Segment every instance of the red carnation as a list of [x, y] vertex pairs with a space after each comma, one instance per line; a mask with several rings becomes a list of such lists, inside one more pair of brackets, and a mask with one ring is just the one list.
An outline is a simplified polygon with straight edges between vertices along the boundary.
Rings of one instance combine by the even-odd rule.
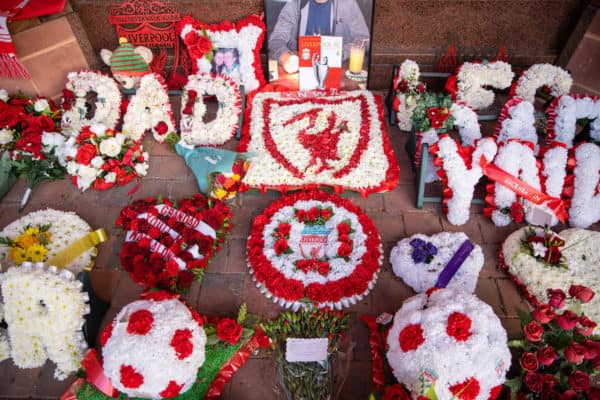
[[475, 400], [479, 394], [480, 390], [480, 386], [478, 380], [472, 377], [462, 382], [449, 387], [450, 392], [454, 395], [461, 400]]
[[381, 400], [410, 400], [411, 398], [410, 394], [404, 389], [402, 385], [398, 384], [386, 387]]
[[291, 230], [291, 225], [287, 223], [280, 223], [277, 229], [277, 233], [281, 236], [283, 237], [288, 236]]
[[549, 305], [554, 308], [558, 309], [563, 307], [565, 303], [566, 295], [561, 289], [547, 289], [547, 293]]
[[91, 144], [84, 144], [78, 148], [76, 155], [76, 159], [77, 163], [84, 165], [90, 165], [91, 161], [97, 154], [97, 150], [95, 146]]
[[194, 45], [198, 40], [198, 37], [195, 31], [192, 30], [185, 35], [184, 40], [185, 45], [188, 46]]
[[170, 345], [175, 350], [177, 357], [181, 360], [186, 358], [193, 353], [193, 344], [190, 339], [192, 338], [192, 334], [191, 330], [186, 328], [187, 329], [177, 329], [174, 334], [171, 340]]
[[311, 207], [307, 212], [307, 214], [309, 221], [316, 221], [318, 217], [319, 219], [320, 214], [321, 214], [319, 209], [316, 207]]
[[338, 248], [338, 255], [341, 257], [345, 258], [349, 257], [352, 253], [352, 246], [346, 242], [342, 242]]
[[576, 391], [585, 391], [589, 390], [590, 386], [590, 379], [588, 374], [582, 371], [575, 371], [569, 376], [568, 381], [569, 385]]
[[572, 342], [567, 345], [564, 351], [565, 358], [570, 362], [576, 364], [580, 364], [583, 360], [586, 352], [586, 348], [582, 345], [576, 342]]
[[212, 249], [214, 245], [214, 240], [211, 236], [201, 235], [199, 239], [198, 240], [198, 245], [199, 249], [202, 254], [206, 254], [210, 252]]
[[128, 365], [121, 365], [120, 370], [120, 380], [122, 385], [127, 388], [137, 388], [141, 386], [144, 382], [143, 376], [136, 371], [132, 366]]
[[0, 114], [0, 128], [12, 128], [19, 123], [19, 112], [16, 111], [12, 108], [7, 108], [5, 111]]
[[350, 233], [350, 227], [348, 224], [344, 223], [341, 223], [337, 225], [338, 236], [339, 235], [346, 235]]
[[555, 314], [550, 306], [546, 304], [544, 304], [539, 307], [533, 311], [533, 317], [539, 322], [543, 324], [543, 323], [547, 323], [553, 320], [555, 316]]
[[529, 341], [533, 342], [537, 342], [541, 340], [542, 335], [544, 331], [543, 327], [536, 321], [531, 321], [526, 325], [524, 326], [524, 330], [525, 338]]
[[584, 286], [580, 285], [572, 285], [569, 289], [569, 295], [576, 298], [582, 302], [582, 303], [586, 303], [592, 300], [595, 294], [592, 290]]
[[419, 324], [410, 324], [405, 327], [401, 330], [399, 337], [399, 343], [402, 351], [407, 352], [412, 350], [416, 350], [425, 340], [423, 334], [423, 330]]
[[556, 321], [560, 327], [564, 330], [570, 330], [574, 328], [577, 324], [579, 320], [579, 319], [578, 315], [569, 310], [565, 310], [563, 313], [556, 318]]
[[538, 361], [536, 355], [530, 352], [524, 352], [521, 357], [520, 360], [520, 364], [522, 368], [528, 371], [535, 372], [538, 368]]
[[510, 209], [510, 213], [511, 217], [515, 222], [519, 223], [523, 221], [524, 217], [523, 205], [518, 201], [516, 201], [511, 204]]
[[537, 352], [537, 357], [539, 362], [545, 366], [549, 366], [550, 365], [556, 360], [557, 356], [556, 352], [555, 351], [552, 347], [547, 346], [547, 347], [540, 348]]
[[544, 380], [544, 376], [541, 374], [533, 372], [527, 372], [527, 373], [524, 378], [524, 382], [527, 387], [531, 390], [538, 393], [542, 391], [543, 387]]
[[208, 37], [204, 36], [199, 36], [197, 42], [196, 41], [196, 46], [201, 53], [205, 54], [211, 51], [212, 49], [212, 43], [210, 39]]
[[276, 254], [279, 255], [286, 251], [289, 247], [289, 246], [286, 239], [285, 238], [281, 238], [275, 243], [274, 248]]
[[324, 208], [321, 211], [321, 216], [324, 220], [328, 220], [333, 214], [333, 213], [330, 209]]
[[178, 385], [176, 381], [171, 380], [165, 389], [158, 394], [163, 398], [171, 398], [176, 397], [184, 386], [184, 384]]
[[155, 131], [160, 135], [164, 135], [168, 132], [168, 128], [167, 124], [163, 121], [160, 121], [155, 127]]
[[217, 330], [217, 337], [221, 340], [226, 342], [234, 346], [240, 339], [243, 332], [243, 327], [234, 320], [229, 318], [222, 318], [218, 323], [216, 328]]
[[446, 331], [448, 335], [454, 338], [458, 341], [466, 341], [471, 335], [470, 331], [472, 323], [471, 319], [466, 315], [462, 313], [458, 312], [454, 312], [448, 317]]
[[127, 333], [134, 335], [145, 335], [151, 330], [153, 322], [153, 316], [151, 312], [145, 309], [140, 310], [136, 311], [130, 315], [127, 327]]
[[181, 288], [185, 288], [190, 287], [194, 279], [194, 276], [191, 272], [187, 271], [180, 271], [178, 275], [178, 284]]

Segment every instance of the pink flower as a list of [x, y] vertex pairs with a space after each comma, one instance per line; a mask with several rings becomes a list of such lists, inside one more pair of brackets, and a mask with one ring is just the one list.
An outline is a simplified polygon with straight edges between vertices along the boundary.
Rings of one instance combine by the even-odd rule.
[[579, 320], [579, 317], [574, 313], [568, 310], [565, 310], [562, 314], [557, 317], [556, 320], [559, 326], [564, 330], [570, 330], [574, 328], [577, 324]]
[[554, 308], [558, 309], [563, 307], [565, 303], [566, 295], [561, 289], [547, 289], [547, 293], [549, 305]]
[[553, 320], [555, 316], [555, 314], [550, 306], [546, 304], [543, 304], [535, 310], [533, 312], [533, 316], [538, 322], [543, 323], [547, 323]]
[[584, 303], [586, 303], [593, 299], [594, 295], [594, 291], [584, 286], [580, 285], [572, 285], [569, 289], [569, 295], [579, 300]]
[[590, 336], [593, 332], [597, 325], [596, 323], [587, 317], [587, 316], [584, 315], [579, 318], [579, 323], [576, 328], [576, 332], [584, 336]]

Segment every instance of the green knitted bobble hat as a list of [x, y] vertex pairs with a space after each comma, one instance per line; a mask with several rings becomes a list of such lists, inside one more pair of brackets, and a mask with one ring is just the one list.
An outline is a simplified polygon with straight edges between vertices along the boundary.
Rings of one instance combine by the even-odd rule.
[[122, 37], [119, 40], [119, 47], [115, 49], [110, 59], [111, 70], [113, 74], [118, 74], [132, 76], [139, 76], [147, 74], [150, 70], [149, 66], [141, 55], [134, 52], [134, 47], [126, 38]]

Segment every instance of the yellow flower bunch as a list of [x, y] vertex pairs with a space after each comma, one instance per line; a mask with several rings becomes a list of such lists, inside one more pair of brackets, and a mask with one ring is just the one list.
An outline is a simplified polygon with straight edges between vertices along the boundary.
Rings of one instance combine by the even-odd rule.
[[41, 262], [45, 260], [48, 251], [46, 247], [50, 240], [51, 236], [49, 232], [50, 225], [43, 225], [41, 226], [26, 226], [23, 233], [18, 236], [14, 239], [6, 238], [0, 238], [0, 243], [1, 243], [10, 247], [9, 256], [12, 261], [19, 265], [26, 261], [35, 262]]

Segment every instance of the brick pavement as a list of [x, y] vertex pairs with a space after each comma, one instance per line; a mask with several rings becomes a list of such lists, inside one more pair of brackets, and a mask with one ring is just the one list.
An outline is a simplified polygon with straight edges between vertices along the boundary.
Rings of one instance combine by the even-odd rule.
[[[503, 271], [498, 268], [496, 258], [500, 242], [517, 227], [497, 228], [481, 214], [482, 208], [474, 205], [470, 220], [463, 227], [454, 227], [447, 222], [439, 204], [427, 204], [422, 211], [415, 208], [415, 191], [412, 185], [414, 177], [403, 148], [407, 135], [394, 127], [389, 131], [401, 168], [400, 184], [393, 192], [368, 198], [351, 197], [352, 201], [364, 208], [374, 221], [382, 236], [386, 256], [378, 283], [370, 295], [349, 310], [358, 313], [378, 314], [384, 311], [394, 313], [400, 306], [402, 301], [413, 294], [412, 290], [394, 276], [388, 258], [390, 249], [400, 239], [417, 232], [430, 234], [445, 230], [464, 230], [475, 243], [482, 245], [486, 259], [476, 289], [477, 295], [492, 306], [509, 333], [515, 333], [519, 326], [514, 306], [526, 306], [519, 293]], [[44, 183], [34, 192], [26, 213], [46, 207], [75, 211], [90, 223], [93, 228], [104, 227], [111, 237], [106, 243], [100, 245], [96, 269], [92, 273], [93, 286], [101, 296], [111, 301], [111, 308], [105, 317], [103, 326], [113, 317], [123, 305], [136, 299], [141, 290], [120, 267], [118, 254], [123, 240], [123, 233], [114, 227], [114, 222], [121, 208], [132, 200], [160, 194], [164, 196], [179, 197], [195, 193], [198, 185], [181, 158], [168, 150], [166, 145], [157, 144], [147, 138], [145, 144], [151, 153], [149, 175], [139, 182], [104, 192], [87, 191], [82, 194], [67, 181]], [[210, 314], [233, 315], [241, 303], [247, 303], [249, 311], [267, 317], [274, 317], [282, 309], [259, 293], [245, 270], [245, 240], [248, 236], [252, 219], [279, 195], [275, 194], [260, 195], [244, 194], [232, 202], [233, 222], [235, 226], [222, 250], [209, 265], [203, 284], [194, 283], [186, 299], [201, 312]], [[52, 378], [53, 365], [48, 363], [40, 369], [18, 370], [11, 361], [0, 362], [0, 398], [58, 398], [72, 380], [58, 382]], [[223, 399], [275, 399], [273, 391], [275, 371], [268, 354], [263, 351], [250, 359], [225, 388]], [[356, 320], [351, 331], [354, 345], [349, 374], [341, 393], [342, 399], [366, 399], [371, 386], [367, 328]], [[18, 217], [17, 208], [24, 189], [24, 183], [18, 183], [0, 203], [0, 227]], [[132, 195], [128, 194], [137, 184], [139, 188]], [[234, 148], [236, 143], [230, 143], [225, 147]]]

